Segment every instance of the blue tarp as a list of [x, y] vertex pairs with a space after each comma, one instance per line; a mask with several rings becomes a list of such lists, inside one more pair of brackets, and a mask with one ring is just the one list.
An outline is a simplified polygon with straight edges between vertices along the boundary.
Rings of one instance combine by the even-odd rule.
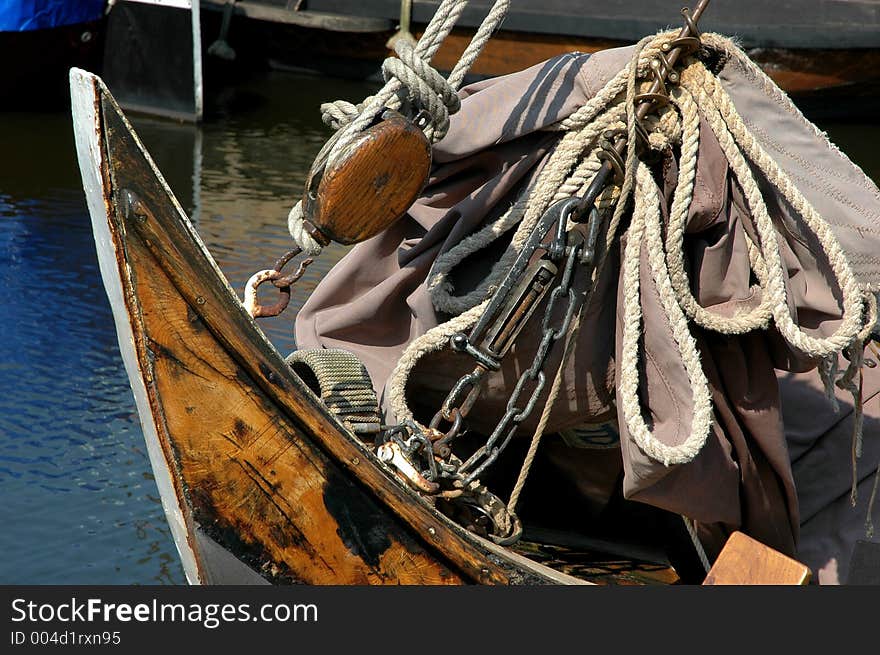
[[0, 0], [0, 32], [7, 31], [25, 31], [50, 28], [96, 20], [102, 16], [106, 0]]

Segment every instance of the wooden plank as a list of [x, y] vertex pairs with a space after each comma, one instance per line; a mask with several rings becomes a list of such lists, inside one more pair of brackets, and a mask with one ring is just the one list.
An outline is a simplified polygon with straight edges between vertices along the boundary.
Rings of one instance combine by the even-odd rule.
[[[349, 33], [364, 33], [385, 32], [393, 29], [393, 22], [385, 18], [338, 14], [306, 10], [294, 10], [253, 1], [241, 0], [234, 5], [234, 14], [255, 20], [322, 30]], [[225, 2], [220, 0], [202, 0], [202, 8], [210, 10], [222, 10]]]
[[741, 532], [737, 531], [731, 535], [706, 577], [703, 585], [806, 585], [811, 577], [811, 570], [801, 563], [763, 544]]

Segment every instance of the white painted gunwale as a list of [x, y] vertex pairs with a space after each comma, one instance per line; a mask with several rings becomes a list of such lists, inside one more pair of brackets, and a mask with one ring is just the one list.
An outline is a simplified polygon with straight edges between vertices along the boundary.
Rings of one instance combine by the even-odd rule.
[[[125, 297], [123, 280], [119, 271], [116, 245], [110, 230], [113, 210], [109, 203], [111, 192], [109, 176], [100, 117], [96, 111], [102, 101], [116, 104], [99, 76], [74, 67], [70, 72], [72, 111], [78, 159], [87, 200], [103, 283], [112, 309], [120, 350], [136, 403], [152, 468], [164, 510], [189, 584], [205, 584], [205, 579], [199, 567], [199, 559], [192, 545], [195, 538], [189, 534], [183, 508], [185, 502], [178, 497], [172, 473], [164, 454], [143, 373], [140, 368], [133, 329]], [[136, 133], [131, 131], [132, 137], [173, 204], [184, 226], [205, 256], [206, 260], [232, 296], [237, 296], [213, 258]], [[511, 563], [518, 564], [559, 584], [570, 585], [593, 585], [588, 582], [550, 568], [474, 535], [468, 535], [471, 539], [482, 544], [484, 548]], [[262, 331], [258, 329], [254, 333], [271, 349], [275, 348]]]
[[169, 465], [164, 455], [150, 404], [145, 380], [139, 367], [134, 335], [124, 295], [124, 287], [118, 268], [116, 246], [109, 227], [112, 209], [109, 203], [110, 189], [105, 187], [105, 179], [109, 184], [99, 113], [103, 83], [96, 75], [74, 67], [70, 72], [71, 104], [78, 161], [80, 169], [95, 241], [100, 271], [113, 314], [120, 350], [138, 411], [151, 465], [163, 507], [187, 580], [191, 584], [201, 584], [202, 580], [195, 553], [190, 542], [181, 502], [177, 495]]

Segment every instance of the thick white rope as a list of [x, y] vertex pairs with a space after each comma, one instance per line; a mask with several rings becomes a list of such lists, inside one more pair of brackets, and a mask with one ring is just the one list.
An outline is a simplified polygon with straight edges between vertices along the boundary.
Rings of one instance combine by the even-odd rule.
[[[818, 359], [840, 352], [849, 347], [864, 327], [864, 292], [857, 283], [844, 253], [832, 230], [779, 166], [750, 134], [719, 80], [699, 64], [695, 64], [690, 73], [682, 79], [682, 85], [691, 92], [718, 140], [743, 192], [761, 242], [761, 253], [766, 266], [767, 278], [764, 290], [769, 296], [775, 325], [787, 342], [801, 352]], [[795, 324], [790, 312], [785, 289], [786, 268], [780, 253], [777, 233], [746, 157], [788, 201], [815, 236], [830, 264], [835, 281], [842, 293], [843, 318], [837, 330], [830, 337], [820, 338], [809, 336]]]
[[[850, 362], [845, 371], [835, 381], [836, 386], [849, 392], [853, 399], [852, 470], [851, 503], [856, 506], [858, 481], [857, 461], [862, 451], [863, 417], [861, 379], [861, 369], [865, 344], [877, 321], [877, 299], [873, 292], [859, 286], [844, 253], [831, 229], [773, 159], [767, 154], [750, 133], [718, 80], [709, 74], [701, 73], [694, 80], [688, 75], [683, 76], [682, 85], [693, 92], [725, 153], [745, 195], [762, 243], [761, 256], [766, 265], [762, 272], [767, 278], [760, 280], [765, 301], [769, 301], [775, 325], [790, 345], [819, 360], [819, 373], [836, 410], [837, 406], [831, 385], [835, 378], [838, 353], [846, 351]], [[784, 196], [813, 233], [830, 264], [835, 282], [842, 293], [843, 319], [837, 330], [827, 338], [816, 338], [806, 334], [793, 321], [785, 293], [784, 278], [786, 269], [779, 252], [777, 237], [753, 174], [740, 149], [748, 158]], [[870, 532], [870, 515], [875, 497], [872, 492], [868, 510], [868, 528]]]
[[[559, 178], [541, 182], [526, 190], [500, 218], [467, 237], [437, 258], [433, 266], [427, 284], [434, 304], [440, 311], [456, 314], [473, 307], [495, 291], [522, 247], [528, 235], [528, 226], [534, 226], [541, 214], [552, 202], [582, 193], [600, 168], [601, 162], [593, 152], [582, 160], [570, 177], [564, 179], [554, 188]], [[513, 238], [512, 245], [493, 266], [491, 271], [471, 292], [458, 296], [454, 295], [454, 287], [449, 278], [451, 271], [466, 257], [483, 249], [515, 226], [520, 226]], [[576, 158], [592, 145], [604, 130], [622, 125], [623, 112], [617, 109], [599, 117], [576, 138], [580, 144]], [[551, 159], [554, 166], [558, 165], [555, 151]], [[538, 194], [534, 191], [539, 185], [541, 190]]]
[[[647, 165], [639, 160], [636, 173], [636, 200], [626, 238], [621, 286], [623, 290], [623, 326], [619, 389], [618, 393], [625, 421], [631, 436], [647, 455], [667, 466], [691, 461], [706, 442], [712, 423], [711, 391], [700, 362], [697, 345], [690, 331], [687, 318], [678, 302], [668, 273], [662, 240], [662, 223], [660, 217], [660, 193]], [[642, 334], [641, 283], [641, 254], [643, 249], [665, 314], [692, 389], [693, 412], [690, 434], [678, 445], [666, 444], [655, 437], [642, 415], [640, 393], [640, 363], [639, 343]]]
[[[726, 334], [738, 334], [767, 327], [771, 317], [788, 344], [820, 360], [851, 346], [872, 320], [861, 311], [867, 295], [859, 288], [839, 244], [825, 222], [749, 133], [719, 81], [697, 61], [683, 70], [681, 86], [674, 95], [681, 141], [680, 171], [665, 239], [659, 211], [659, 193], [647, 168], [637, 160], [633, 147], [627, 150], [626, 175], [605, 242], [609, 247], [626, 210], [627, 196], [636, 194], [624, 258], [624, 324], [625, 364], [620, 368], [629, 373], [620, 381], [626, 424], [639, 445], [650, 455], [668, 464], [689, 461], [704, 443], [711, 423], [711, 400], [694, 341], [687, 326], [688, 317], [704, 328]], [[565, 132], [534, 185], [504, 215], [439, 257], [428, 282], [435, 304], [441, 311], [464, 312], [470, 317], [467, 328], [477, 319], [473, 312], [494, 289], [542, 213], [556, 197], [564, 197], [592, 175], [598, 164], [593, 150], [597, 136], [621, 117], [621, 104], [626, 108], [629, 139], [635, 139], [634, 104], [637, 82], [653, 58], [675, 33], [666, 33], [640, 41], [629, 66], [609, 81], [592, 100], [556, 126]], [[693, 194], [699, 136], [699, 107], [719, 141], [755, 218], [761, 244], [748, 243], [750, 261], [761, 292], [761, 304], [751, 311], [726, 318], [701, 308], [691, 293], [683, 256], [683, 233]], [[645, 241], [650, 272], [659, 292], [694, 393], [695, 414], [690, 437], [676, 447], [665, 446], [653, 438], [641, 415], [636, 372], [640, 364], [637, 346], [641, 331], [641, 309], [638, 297], [639, 251]], [[775, 230], [747, 159], [757, 167], [803, 217], [827, 255], [843, 297], [844, 319], [834, 334], [823, 339], [804, 334], [791, 317], [785, 292], [784, 271]], [[512, 243], [487, 280], [471, 293], [454, 298], [448, 276], [455, 266], [518, 223]], [[411, 343], [404, 356], [413, 366], [423, 344], [441, 348], [452, 331], [444, 324]], [[708, 34], [710, 43], [737, 57], [747, 57], [726, 39]], [[409, 416], [402, 393], [392, 405], [397, 416]], [[411, 365], [397, 368], [391, 380], [405, 380]], [[654, 122], [654, 133], [662, 132], [658, 122]]]
[[[683, 135], [678, 182], [671, 207], [665, 247], [670, 278], [678, 301], [689, 317], [702, 327], [724, 334], [739, 334], [767, 327], [772, 315], [769, 296], [764, 295], [759, 306], [747, 314], [737, 314], [730, 318], [717, 315], [701, 307], [690, 291], [690, 284], [685, 270], [683, 241], [695, 183], [699, 142], [699, 112], [691, 94], [686, 89], [678, 88], [673, 94], [673, 98], [683, 117]], [[758, 280], [765, 280], [765, 269], [763, 259], [754, 244], [749, 243], [749, 250]]]
[[[598, 170], [600, 163], [594, 151], [598, 137], [606, 130], [625, 126], [626, 111], [619, 95], [626, 89], [628, 81], [632, 76], [632, 65], [617, 74], [589, 101], [572, 115], [550, 128], [565, 133], [554, 149], [536, 184], [529, 187], [502, 217], [471, 235], [445, 253], [439, 256], [433, 267], [427, 283], [437, 310], [449, 313], [460, 313], [473, 307], [495, 291], [542, 214], [554, 201], [572, 196], [571, 189], [581, 178], [586, 182], [580, 186], [583, 190]], [[465, 257], [484, 248], [518, 224], [510, 245], [488, 275], [475, 289], [461, 296], [453, 295], [454, 290], [448, 275]], [[647, 37], [639, 43], [633, 60], [638, 75], [643, 75], [649, 68], [651, 59], [661, 53], [662, 41], [657, 37]], [[620, 190], [612, 186], [602, 198], [616, 197]], [[669, 32], [665, 36], [674, 38], [675, 32]], [[583, 161], [584, 152], [588, 152], [587, 161]], [[571, 169], [576, 169], [575, 175], [570, 175]]]
[[322, 249], [321, 244], [316, 241], [306, 229], [304, 219], [301, 201], [298, 201], [291, 209], [287, 218], [288, 230], [293, 240], [302, 250], [305, 255], [312, 257], [319, 255]]

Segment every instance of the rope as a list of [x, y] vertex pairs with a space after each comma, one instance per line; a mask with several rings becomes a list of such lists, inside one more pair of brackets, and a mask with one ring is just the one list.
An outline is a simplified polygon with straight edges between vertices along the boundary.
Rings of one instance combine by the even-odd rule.
[[[631, 436], [647, 455], [667, 466], [691, 461], [703, 446], [708, 436], [712, 420], [711, 392], [700, 362], [696, 342], [691, 334], [686, 316], [677, 301], [666, 266], [661, 233], [660, 195], [649, 169], [642, 161], [637, 162], [636, 201], [628, 231], [623, 260], [622, 286], [623, 290], [623, 328], [619, 388], [619, 395], [626, 424]], [[641, 284], [641, 254], [644, 249], [647, 256], [650, 271], [657, 288], [662, 306], [692, 389], [693, 412], [690, 435], [679, 445], [669, 445], [655, 438], [642, 415], [639, 390], [640, 382], [639, 341], [642, 333]]]
[[519, 474], [511, 493], [507, 506], [509, 513], [514, 514], [521, 494], [526, 482], [548, 422], [550, 414], [561, 389], [565, 364], [574, 349], [576, 337], [579, 331], [582, 313], [587, 303], [582, 302], [567, 331], [563, 354], [541, 414]]
[[[690, 291], [690, 284], [685, 270], [683, 240], [696, 177], [697, 152], [699, 147], [699, 111], [691, 93], [685, 89], [678, 89], [673, 95], [673, 100], [683, 115], [683, 139], [678, 182], [671, 207], [665, 247], [670, 278], [677, 299], [689, 317], [702, 327], [724, 334], [739, 334], [767, 327], [772, 315], [769, 297], [764, 296], [759, 307], [747, 314], [735, 314], [732, 318], [720, 317], [700, 306]], [[758, 279], [764, 282], [766, 278], [766, 268], [754, 244], [750, 244], [749, 254], [755, 253], [752, 269]], [[753, 286], [753, 293], [759, 290]]]
[[[767, 328], [772, 323], [790, 346], [816, 359], [822, 375], [833, 381], [837, 373], [829, 364], [843, 349], [852, 355], [849, 371], [857, 371], [857, 354], [876, 319], [876, 297], [857, 283], [843, 251], [828, 225], [750, 133], [719, 80], [697, 60], [687, 59], [671, 101], [657, 120], [646, 121], [651, 147], [658, 149], [680, 142], [679, 174], [667, 225], [663, 224], [659, 191], [648, 167], [638, 159], [636, 148], [627, 148], [624, 181], [605, 196], [605, 207], [616, 198], [603, 249], [597, 252], [600, 264], [611, 249], [623, 219], [632, 207], [622, 265], [623, 313], [622, 356], [618, 394], [626, 427], [643, 452], [666, 465], [690, 462], [708, 438], [713, 414], [710, 392], [689, 323], [723, 334], [736, 335]], [[634, 98], [651, 61], [676, 34], [668, 31], [638, 42], [629, 65], [612, 78], [589, 102], [551, 128], [562, 133], [540, 174], [507, 211], [439, 257], [426, 282], [437, 310], [459, 314], [453, 320], [438, 326], [411, 342], [391, 376], [389, 406], [399, 420], [412, 417], [403, 392], [408, 377], [421, 355], [445, 347], [449, 335], [472, 326], [543, 212], [554, 200], [582, 192], [600, 166], [595, 153], [601, 133], [610, 127], [626, 127], [630, 143], [636, 143]], [[747, 240], [749, 263], [757, 281], [752, 290], [760, 300], [759, 306], [724, 317], [702, 308], [692, 293], [683, 251], [684, 233], [694, 191], [701, 115], [717, 138], [754, 219], [758, 241]], [[757, 170], [777, 190], [802, 218], [830, 264], [832, 281], [840, 290], [844, 317], [834, 333], [826, 337], [806, 335], [791, 316], [785, 285], [785, 269], [776, 232], [753, 171]], [[693, 413], [690, 436], [672, 447], [655, 438], [642, 414], [639, 381], [642, 318], [640, 296], [643, 256], [692, 388]], [[467, 256], [476, 252], [516, 226], [511, 243], [485, 281], [468, 294], [456, 297], [448, 274]], [[703, 34], [703, 44], [738, 59], [748, 70], [755, 67], [731, 41], [717, 35]], [[543, 431], [554, 394], [553, 390], [511, 499], [514, 508]], [[847, 372], [835, 382], [852, 390]]]
[[305, 226], [301, 201], [295, 204], [291, 209], [287, 217], [288, 226], [288, 230], [295, 243], [300, 247], [305, 255], [309, 257], [313, 257], [318, 255], [322, 252], [322, 247], [307, 230]]
[[[400, 110], [405, 96], [413, 106], [427, 111], [432, 120], [423, 128], [432, 144], [440, 140], [448, 133], [450, 115], [460, 110], [460, 101], [457, 92], [467, 73], [495, 31], [499, 28], [509, 10], [510, 0], [496, 0], [448, 77], [444, 79], [430, 64], [432, 58], [453, 28], [469, 0], [443, 0], [415, 46], [408, 38], [394, 39], [391, 45], [397, 56], [386, 59], [381, 67], [386, 85], [376, 94], [368, 97], [358, 106], [343, 100], [321, 105], [322, 121], [337, 130], [327, 153], [327, 165], [331, 164], [385, 109]], [[295, 243], [312, 257], [320, 253], [321, 247], [304, 228], [301, 200], [291, 210], [288, 216], [288, 229]]]
[[[787, 342], [796, 349], [817, 359], [842, 351], [851, 344], [863, 328], [864, 293], [859, 287], [843, 252], [831, 229], [778, 165], [751, 135], [720, 82], [698, 62], [683, 72], [681, 84], [692, 93], [719, 142], [742, 189], [761, 241], [761, 253], [766, 264], [767, 279], [761, 290], [769, 295], [774, 323]], [[810, 337], [793, 322], [787, 300], [784, 279], [787, 271], [779, 251], [778, 237], [747, 158], [783, 196], [802, 218], [805, 226], [813, 232], [831, 267], [835, 282], [842, 292], [843, 318], [836, 332], [826, 338]]]
[[711, 565], [705, 550], [699, 538], [695, 523], [689, 518], [681, 514], [682, 519], [702, 565], [706, 573], [710, 572]]
[[[427, 283], [434, 304], [439, 310], [455, 314], [467, 311], [494, 293], [544, 211], [554, 202], [572, 195], [572, 186], [578, 178], [585, 182], [579, 186], [584, 191], [601, 165], [595, 150], [603, 131], [625, 127], [626, 111], [619, 95], [626, 88], [630, 69], [624, 69], [608, 82], [592, 99], [570, 116], [549, 129], [563, 132], [536, 184], [529, 187], [509, 210], [497, 220], [466, 238], [437, 259]], [[510, 246], [481, 283], [466, 295], [456, 297], [448, 275], [465, 257], [486, 247], [515, 226], [518, 226]], [[637, 67], [639, 76], [649, 69], [651, 59], [661, 52], [662, 42], [648, 37], [638, 44]], [[601, 207], [609, 204], [623, 192], [619, 187], [610, 186], [596, 205]], [[666, 123], [655, 125], [658, 130], [670, 127]], [[613, 239], [614, 229], [609, 231], [608, 242]]]
[[342, 422], [354, 432], [378, 432], [381, 424], [377, 397], [369, 374], [364, 366], [353, 353], [340, 349], [313, 349], [293, 351], [286, 359], [287, 364], [311, 387], [317, 384], [317, 389], [313, 389], [329, 410]]

